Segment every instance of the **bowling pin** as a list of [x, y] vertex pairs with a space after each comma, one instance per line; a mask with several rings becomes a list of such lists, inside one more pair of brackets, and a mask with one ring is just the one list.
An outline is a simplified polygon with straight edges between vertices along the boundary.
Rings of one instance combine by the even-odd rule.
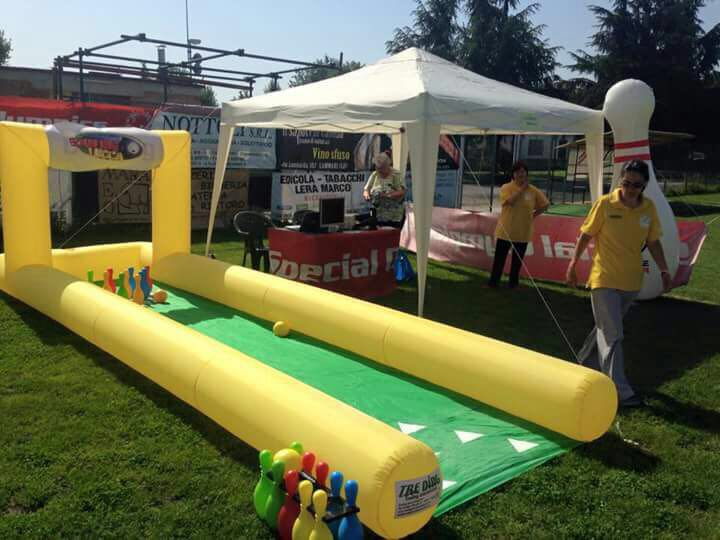
[[130, 283], [129, 276], [129, 272], [125, 272], [124, 275], [124, 288], [127, 294], [127, 299], [132, 299], [132, 295], [133, 291], [131, 286]]
[[271, 528], [276, 529], [279, 512], [283, 504], [285, 495], [281, 486], [283, 481], [283, 476], [285, 465], [282, 461], [274, 461], [271, 468], [273, 480], [273, 484], [266, 502], [265, 511], [265, 520]]
[[112, 292], [112, 289], [110, 285], [110, 276], [108, 271], [106, 269], [103, 274], [103, 289]]
[[146, 300], [149, 296], [150, 290], [148, 286], [147, 279], [147, 271], [144, 267], [140, 272], [140, 287], [142, 291], [144, 300]]
[[87, 281], [94, 284], [94, 271], [92, 270], [87, 270]]
[[327, 501], [328, 497], [326, 492], [321, 489], [314, 492], [312, 500], [315, 512], [315, 517], [314, 526], [309, 536], [309, 540], [333, 540], [332, 533], [323, 519], [326, 513]]
[[327, 479], [329, 472], [329, 465], [323, 461], [319, 461], [316, 466], [316, 488], [325, 488]]
[[[628, 161], [635, 159], [643, 160], [648, 164], [650, 177], [643, 196], [653, 200], [663, 232], [661, 242], [671, 276], [675, 275], [679, 265], [679, 236], [674, 214], [657, 181], [651, 157], [649, 142], [649, 123], [655, 107], [655, 99], [652, 89], [644, 82], [637, 80], [624, 80], [611, 87], [606, 94], [603, 112], [613, 130], [614, 144], [613, 189], [619, 184], [622, 166]], [[644, 263], [648, 264], [649, 272], [645, 274], [639, 299], [651, 299], [663, 293], [662, 277], [648, 250], [643, 250]]]
[[118, 276], [118, 282], [119, 284], [117, 290], [118, 295], [124, 298], [128, 298], [129, 296], [128, 292], [126, 288], [126, 276], [124, 272], [120, 272]]
[[130, 287], [129, 288], [131, 295], [134, 295], [134, 293], [136, 286], [136, 282], [134, 274], [134, 267], [129, 267], [127, 273]]
[[302, 456], [304, 451], [303, 446], [300, 442], [296, 441], [294, 441], [290, 443], [290, 447], [298, 453], [298, 455]]
[[116, 291], [116, 285], [113, 276], [113, 270], [110, 266], [107, 270], [108, 276], [108, 280], [111, 292], [115, 293]]
[[278, 534], [282, 540], [291, 540], [292, 536], [292, 528], [300, 512], [300, 507], [294, 498], [297, 492], [299, 481], [299, 471], [291, 470], [285, 473], [284, 478], [285, 489], [286, 493], [283, 505], [278, 515]]
[[315, 462], [315, 454], [311, 452], [305, 452], [302, 457], [302, 472], [304, 478], [309, 480], [313, 478], [313, 473], [312, 473]]
[[139, 282], [139, 275], [137, 280], [136, 278], [136, 284], [134, 290], [132, 299], [136, 304], [140, 305], [144, 305], [144, 295]]
[[[343, 474], [338, 471], [334, 471], [330, 476], [331, 493], [328, 502], [328, 514], [331, 516], [339, 514], [343, 512], [344, 508], [343, 500], [341, 494], [343, 482]], [[341, 519], [336, 519], [328, 522], [328, 526], [333, 534], [333, 537], [337, 538]]]
[[145, 267], [146, 271], [146, 277], [148, 285], [150, 289], [150, 291], [152, 291], [153, 283], [153, 281], [150, 274], [150, 266], [147, 266]]
[[262, 450], [259, 454], [260, 474], [260, 478], [254, 490], [254, 504], [257, 514], [264, 519], [265, 510], [267, 499], [273, 486], [273, 484], [267, 473], [271, 470], [272, 464], [272, 453], [268, 450]]
[[[340, 523], [338, 534], [338, 540], [359, 540], [363, 538], [363, 528], [358, 518], [357, 513], [351, 513], [343, 518]], [[358, 483], [354, 480], [350, 480], [345, 484], [346, 503], [348, 508], [356, 507], [356, 503], [358, 491]]]
[[311, 532], [314, 527], [314, 519], [313, 515], [308, 509], [312, 501], [312, 483], [307, 480], [300, 482], [298, 489], [300, 500], [300, 512], [292, 528], [292, 540], [308, 540]]
[[301, 466], [301, 458], [299, 453], [295, 450], [291, 448], [286, 448], [278, 451], [273, 457], [273, 461], [282, 461], [285, 465], [285, 470], [294, 470], [299, 471]]

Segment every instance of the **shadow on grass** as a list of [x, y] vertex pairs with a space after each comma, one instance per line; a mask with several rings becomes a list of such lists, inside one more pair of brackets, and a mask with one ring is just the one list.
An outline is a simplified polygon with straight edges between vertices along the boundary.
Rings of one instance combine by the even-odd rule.
[[602, 463], [607, 467], [636, 472], [642, 474], [653, 472], [661, 462], [660, 458], [638, 444], [623, 438], [613, 431], [609, 431], [594, 442], [579, 446], [576, 450], [582, 456]]

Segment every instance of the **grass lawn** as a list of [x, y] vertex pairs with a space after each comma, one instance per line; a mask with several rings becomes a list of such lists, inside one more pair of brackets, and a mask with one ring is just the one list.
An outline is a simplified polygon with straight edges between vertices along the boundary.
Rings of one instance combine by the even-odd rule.
[[[268, 530], [254, 514], [251, 497], [257, 474], [256, 451], [147, 379], [29, 307], [0, 293], [0, 538], [111, 537], [155, 537], [272, 538]], [[429, 523], [417, 538], [539, 537], [612, 538], [720, 538], [720, 339], [717, 334], [720, 317], [720, 194], [688, 196], [672, 200], [677, 214], [709, 223], [709, 235], [689, 285], [660, 300], [637, 304], [627, 316], [625, 345], [630, 379], [650, 396], [648, 408], [623, 414], [611, 432], [500, 487]], [[432, 262], [429, 271], [426, 313], [429, 318], [570, 360], [570, 352], [535, 291], [528, 283], [514, 292], [482, 288], [486, 273], [473, 269]], [[544, 282], [540, 289], [575, 348], [593, 324], [587, 294]], [[70, 245], [149, 239], [147, 228], [97, 227], [78, 235]], [[214, 250], [219, 259], [240, 263], [243, 248], [231, 233], [218, 234]], [[417, 303], [414, 286], [403, 286], [379, 303], [412, 313]], [[193, 252], [203, 252], [202, 234], [193, 235]]]

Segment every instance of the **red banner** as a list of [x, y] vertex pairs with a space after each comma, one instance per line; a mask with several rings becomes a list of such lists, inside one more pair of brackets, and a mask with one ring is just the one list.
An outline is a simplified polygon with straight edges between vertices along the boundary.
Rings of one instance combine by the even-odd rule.
[[[491, 270], [494, 253], [494, 233], [498, 214], [470, 212], [456, 209], [434, 208], [429, 253], [430, 259]], [[533, 241], [529, 243], [525, 259], [527, 270], [523, 269], [522, 274], [527, 277], [528, 271], [534, 278], [563, 283], [568, 263], [572, 256], [575, 244], [583, 218], [558, 216], [544, 214], [535, 219]], [[701, 222], [677, 221], [680, 243], [680, 265], [673, 281], [674, 288], [688, 283], [692, 269], [706, 235], [706, 225]], [[409, 212], [402, 232], [401, 245], [415, 252], [415, 235], [413, 212]], [[577, 271], [579, 282], [586, 282], [590, 270], [592, 243], [578, 264]], [[508, 256], [505, 271], [509, 270], [510, 260]]]
[[58, 121], [70, 121], [95, 127], [132, 127], [149, 128], [155, 109], [136, 106], [128, 106], [88, 102], [84, 103], [45, 99], [19, 97], [13, 96], [0, 96], [0, 121], [10, 121], [40, 124], [52, 124]]
[[306, 283], [351, 296], [363, 298], [377, 297], [389, 294], [395, 289], [396, 283], [393, 268], [393, 258], [399, 247], [400, 231], [393, 229], [380, 229], [376, 231], [354, 231], [324, 234], [307, 234], [287, 229], [268, 229], [270, 252], [271, 272], [281, 277]]

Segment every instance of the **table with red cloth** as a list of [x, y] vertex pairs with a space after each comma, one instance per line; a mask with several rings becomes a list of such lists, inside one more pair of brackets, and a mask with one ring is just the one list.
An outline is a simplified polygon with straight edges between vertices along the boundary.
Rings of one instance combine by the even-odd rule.
[[382, 228], [372, 231], [348, 231], [335, 233], [311, 234], [285, 228], [268, 229], [271, 270], [273, 274], [290, 279], [303, 282], [347, 295], [362, 298], [370, 298], [389, 294], [397, 288], [393, 266], [394, 257], [399, 248], [400, 230], [391, 228]]

